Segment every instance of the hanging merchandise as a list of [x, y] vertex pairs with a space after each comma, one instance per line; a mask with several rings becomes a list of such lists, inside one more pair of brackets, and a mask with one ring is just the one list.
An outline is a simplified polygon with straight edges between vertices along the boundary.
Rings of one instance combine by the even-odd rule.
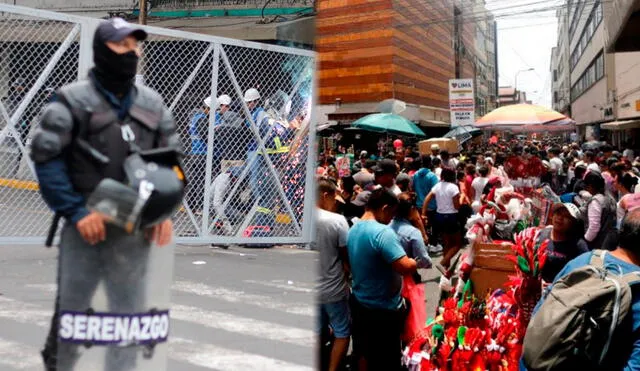
[[442, 301], [435, 319], [429, 319], [425, 327], [403, 351], [403, 363], [410, 371], [517, 371], [522, 353], [522, 343], [533, 306], [539, 300], [541, 292], [541, 278], [540, 273], [545, 263], [547, 241], [541, 244], [537, 243], [540, 231], [536, 228], [530, 228], [518, 234], [512, 247], [512, 254], [504, 258], [514, 263], [516, 274], [503, 283], [505, 288], [498, 288], [486, 297], [478, 297], [474, 295], [472, 278], [463, 283], [463, 289]]

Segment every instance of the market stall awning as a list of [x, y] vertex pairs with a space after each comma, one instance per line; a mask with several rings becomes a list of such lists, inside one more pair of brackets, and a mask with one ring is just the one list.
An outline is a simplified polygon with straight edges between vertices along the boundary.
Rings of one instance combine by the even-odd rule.
[[517, 104], [501, 107], [489, 113], [476, 121], [476, 127], [482, 129], [488, 128], [495, 129], [512, 129], [519, 126], [542, 125], [550, 124], [556, 122], [561, 122], [565, 124], [575, 123], [570, 118], [556, 111], [542, 106], [530, 104]]
[[329, 115], [341, 115], [362, 114], [366, 114], [377, 113], [377, 104], [373, 103], [356, 103], [352, 104], [344, 104], [337, 108], [334, 112], [330, 112]]
[[416, 124], [402, 116], [388, 113], [377, 113], [368, 115], [359, 119], [352, 124], [353, 128], [374, 132], [400, 135], [425, 137], [424, 133]]
[[420, 126], [429, 127], [448, 128], [450, 127], [450, 123], [444, 122], [445, 121], [429, 120], [419, 120], [419, 122], [418, 122]]
[[604, 130], [614, 130], [612, 131], [640, 128], [640, 120], [627, 120], [623, 121], [616, 121], [604, 124], [603, 124], [599, 127]]
[[325, 123], [317, 125], [316, 130], [318, 132], [333, 128], [337, 125], [338, 125], [338, 122], [334, 121], [330, 121]]

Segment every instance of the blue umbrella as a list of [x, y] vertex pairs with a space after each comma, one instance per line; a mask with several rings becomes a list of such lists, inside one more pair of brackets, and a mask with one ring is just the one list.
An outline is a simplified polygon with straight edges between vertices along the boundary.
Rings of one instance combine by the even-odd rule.
[[355, 121], [352, 125], [355, 128], [367, 131], [390, 134], [409, 136], [427, 137], [415, 123], [399, 115], [390, 113], [377, 113], [375, 114], [370, 114]]

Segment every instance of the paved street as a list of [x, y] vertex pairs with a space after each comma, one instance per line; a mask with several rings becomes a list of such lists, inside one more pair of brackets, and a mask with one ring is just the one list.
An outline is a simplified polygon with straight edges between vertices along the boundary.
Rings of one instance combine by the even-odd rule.
[[[207, 246], [179, 246], [176, 250], [174, 284], [172, 288], [171, 329], [169, 348], [169, 370], [190, 371], [219, 370], [313, 370], [314, 325], [313, 284], [317, 262], [316, 252], [286, 248], [264, 249], [211, 249]], [[0, 370], [42, 370], [39, 352], [45, 338], [53, 306], [56, 250], [37, 246], [2, 246], [0, 250]]]

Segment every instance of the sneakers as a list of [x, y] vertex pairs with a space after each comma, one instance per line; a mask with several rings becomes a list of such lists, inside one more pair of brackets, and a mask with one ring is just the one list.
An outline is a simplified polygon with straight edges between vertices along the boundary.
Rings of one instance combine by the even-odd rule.
[[428, 252], [431, 254], [438, 254], [442, 253], [443, 249], [442, 245], [438, 244], [436, 246], [430, 245], [428, 247]]

